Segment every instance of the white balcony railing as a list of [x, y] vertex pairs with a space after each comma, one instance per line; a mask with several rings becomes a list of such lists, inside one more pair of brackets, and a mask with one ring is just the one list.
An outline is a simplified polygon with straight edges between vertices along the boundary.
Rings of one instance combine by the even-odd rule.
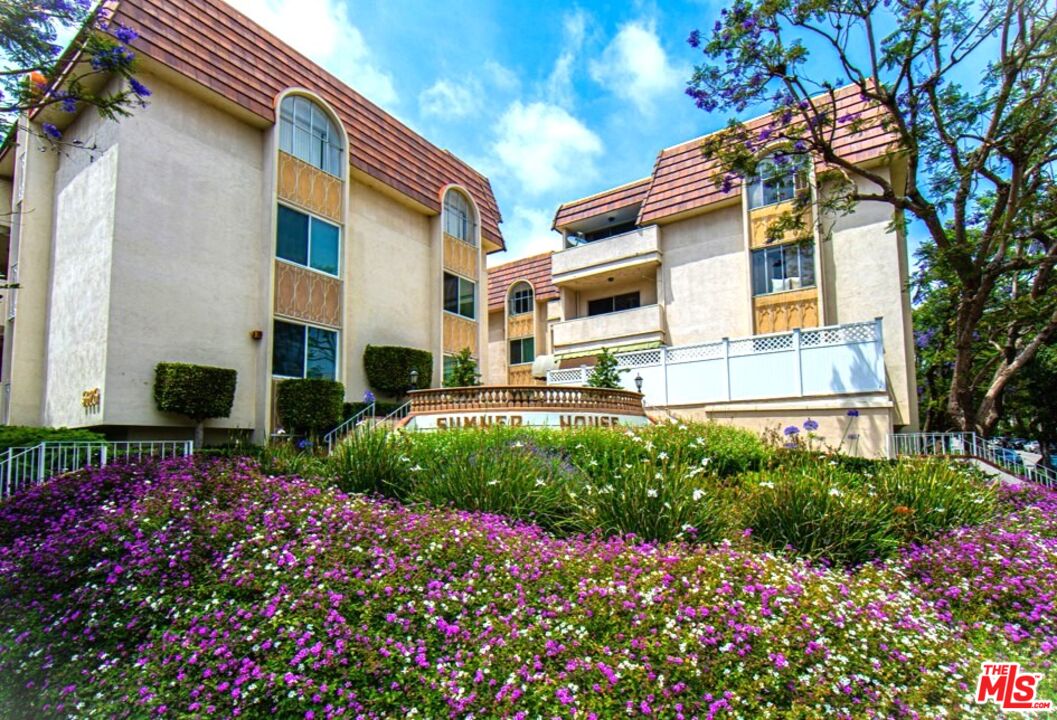
[[576, 281], [594, 275], [642, 265], [657, 265], [661, 260], [658, 226], [646, 226], [623, 234], [565, 249], [552, 255], [552, 275], [554, 283], [559, 285]]
[[663, 342], [665, 338], [665, 323], [664, 310], [662, 306], [654, 304], [616, 312], [577, 318], [553, 324], [553, 341], [556, 352], [563, 353], [600, 348], [605, 345], [628, 344], [635, 342]]
[[[665, 347], [616, 355], [621, 368], [628, 370], [621, 374], [621, 384], [627, 389], [635, 389], [635, 377], [641, 375], [646, 404], [650, 406], [674, 406], [721, 402], [836, 395], [886, 391], [881, 318], [873, 321], [815, 328], [693, 345]], [[550, 385], [585, 385], [591, 369], [585, 367], [550, 371], [547, 380]]]

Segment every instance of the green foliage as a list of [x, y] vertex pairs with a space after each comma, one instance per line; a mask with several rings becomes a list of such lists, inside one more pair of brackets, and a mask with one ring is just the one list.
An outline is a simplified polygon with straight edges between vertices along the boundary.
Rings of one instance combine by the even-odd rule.
[[591, 387], [599, 388], [618, 389], [622, 387], [620, 381], [620, 374], [629, 371], [625, 369], [618, 369], [618, 362], [614, 353], [603, 347], [596, 359], [596, 363], [590, 372], [587, 383]]
[[[133, 84], [135, 60], [127, 45], [132, 40], [127, 31], [104, 33], [107, 18], [96, 14], [100, 4], [83, 2], [42, 3], [32, 0], [6, 0], [0, 7], [0, 137], [7, 135], [13, 118], [23, 114], [53, 108], [71, 114], [92, 106], [101, 117], [112, 119], [127, 115], [151, 93], [139, 83]], [[56, 43], [61, 38], [70, 36], [81, 29], [94, 31], [77, 34], [73, 40], [80, 64], [70, 72], [62, 74], [66, 66], [59, 62], [63, 48]], [[62, 135], [52, 125], [43, 131], [47, 139], [57, 139]], [[51, 91], [51, 83], [62, 77], [62, 92]], [[126, 81], [114, 85], [105, 81], [116, 76]]]
[[154, 391], [154, 398], [159, 410], [183, 415], [196, 421], [229, 416], [233, 405], [237, 379], [237, 370], [231, 369], [182, 363], [163, 362], [156, 365]]
[[105, 436], [99, 433], [85, 429], [57, 428], [0, 425], [0, 450], [5, 450], [10, 447], [18, 447], [36, 445], [42, 442], [88, 442], [105, 441]]
[[891, 462], [847, 459], [808, 453], [788, 453], [776, 467], [750, 478], [753, 488], [744, 505], [744, 523], [753, 530], [753, 536], [778, 552], [790, 546], [799, 554], [843, 564], [855, 564], [888, 555], [893, 549], [909, 542], [919, 542], [953, 528], [984, 523], [995, 515], [997, 502], [992, 484], [971, 469], [940, 460]]
[[394, 346], [377, 346], [367, 345], [364, 354], [364, 367], [369, 385], [376, 390], [391, 396], [399, 397], [405, 395], [411, 387], [410, 375], [412, 369], [418, 371], [417, 388], [427, 388], [432, 385], [433, 357], [429, 351], [413, 348]]
[[470, 348], [464, 348], [452, 357], [452, 366], [450, 372], [444, 379], [444, 387], [465, 387], [476, 386], [480, 384], [479, 380], [480, 376], [476, 360], [472, 356]]
[[933, 459], [922, 461], [903, 461], [886, 467], [867, 483], [894, 511], [894, 530], [902, 540], [920, 540], [956, 527], [982, 524], [995, 516], [997, 504], [995, 487], [983, 477], [963, 466], [952, 465], [949, 461]]
[[850, 474], [835, 468], [820, 466], [813, 472], [791, 472], [787, 474], [762, 474], [748, 500], [745, 510], [745, 524], [752, 529], [752, 536], [778, 553], [790, 549], [808, 558], [825, 559], [840, 564], [856, 564], [887, 555], [899, 545], [893, 532], [893, 514], [890, 505], [862, 492], [853, 491]]
[[500, 514], [518, 520], [533, 522], [551, 531], [571, 531], [577, 528], [573, 503], [580, 480], [574, 468], [564, 463], [559, 455], [532, 443], [531, 438], [507, 440], [510, 434], [476, 430], [446, 432], [444, 452], [413, 452], [411, 499], [461, 509]]
[[369, 493], [400, 499], [407, 498], [411, 463], [408, 456], [410, 440], [406, 435], [383, 428], [375, 428], [351, 432], [335, 449], [328, 459], [326, 472], [337, 486], [345, 492]]
[[281, 422], [288, 429], [298, 433], [316, 434], [330, 430], [339, 424], [343, 405], [344, 387], [340, 382], [315, 378], [285, 380], [279, 383], [277, 395], [277, 411]]
[[265, 474], [274, 476], [285, 475], [307, 478], [326, 478], [330, 476], [330, 464], [328, 460], [311, 452], [304, 452], [298, 449], [293, 442], [285, 441], [269, 443], [258, 450], [256, 456], [262, 470]]

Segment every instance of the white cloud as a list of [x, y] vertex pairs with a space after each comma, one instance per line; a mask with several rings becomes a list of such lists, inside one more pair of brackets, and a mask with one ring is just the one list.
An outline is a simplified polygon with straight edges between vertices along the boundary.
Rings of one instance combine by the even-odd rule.
[[361, 31], [349, 21], [346, 4], [338, 0], [227, 0], [236, 8], [340, 78], [372, 101], [382, 106], [391, 107], [398, 101], [398, 95], [391, 75], [377, 65]]
[[501, 172], [512, 176], [519, 181], [524, 192], [535, 195], [580, 183], [584, 178], [595, 175], [594, 158], [602, 152], [602, 142], [596, 134], [561, 107], [543, 102], [523, 103], [518, 99], [508, 107], [496, 126], [498, 138], [492, 149], [502, 163]]
[[610, 88], [613, 93], [634, 105], [644, 115], [652, 114], [655, 102], [661, 95], [678, 92], [687, 70], [672, 65], [661, 45], [653, 22], [633, 21], [622, 26], [599, 59], [592, 61], [589, 68], [592, 79]]
[[447, 118], [463, 118], [474, 114], [478, 109], [482, 91], [479, 83], [473, 77], [462, 81], [450, 81], [446, 79], [439, 79], [429, 88], [421, 93], [419, 97], [420, 108], [423, 115]]
[[516, 91], [520, 86], [520, 80], [514, 71], [495, 60], [487, 60], [484, 65], [484, 71], [486, 76], [497, 89], [505, 91]]
[[563, 49], [546, 81], [544, 89], [548, 101], [567, 108], [572, 107], [575, 97], [572, 81], [574, 63], [583, 45], [587, 30], [588, 16], [584, 11], [579, 10], [566, 15], [563, 22]]
[[509, 251], [502, 253], [495, 253], [488, 256], [488, 265], [491, 267], [518, 259], [560, 249], [561, 235], [551, 230], [553, 211], [517, 204], [510, 213], [504, 213], [503, 234]]

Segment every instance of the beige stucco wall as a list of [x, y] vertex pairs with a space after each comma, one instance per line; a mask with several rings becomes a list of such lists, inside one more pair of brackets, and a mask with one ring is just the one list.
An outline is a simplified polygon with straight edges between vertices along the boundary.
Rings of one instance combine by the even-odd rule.
[[18, 314], [14, 321], [6, 320], [4, 336], [5, 352], [3, 374], [4, 383], [10, 383], [6, 420], [9, 424], [38, 425], [42, 420], [42, 400], [46, 346], [45, 331], [53, 214], [54, 178], [58, 155], [38, 138], [20, 129], [16, 142], [15, 184], [24, 188], [24, 196], [12, 223], [8, 278], [12, 279], [12, 266], [17, 263], [21, 289], [5, 294], [9, 303], [14, 302]]
[[[440, 277], [439, 233], [434, 241], [435, 220], [358, 181], [353, 180], [350, 185], [345, 253], [346, 266], [344, 363], [347, 398], [358, 400], [367, 387], [362, 358], [367, 344], [407, 346], [430, 350], [439, 361]], [[483, 302], [479, 283], [478, 294], [480, 311]], [[439, 382], [436, 366], [434, 383]]]
[[661, 231], [663, 262], [659, 284], [662, 289], [670, 343], [676, 345], [713, 341], [726, 337], [752, 335], [751, 310], [751, 292], [748, 280], [748, 258], [746, 254], [741, 205], [721, 209], [662, 226]]
[[484, 377], [485, 384], [500, 385], [507, 384], [507, 349], [505, 333], [505, 305], [488, 312], [488, 342], [487, 346], [488, 364], [488, 374]]
[[[917, 400], [909, 293], [906, 286], [908, 262], [905, 238], [891, 227], [892, 209], [887, 203], [860, 203], [853, 214], [836, 219], [822, 235], [826, 323], [837, 324], [883, 318], [885, 357], [888, 384], [895, 404], [894, 424], [917, 426]], [[863, 191], [871, 191], [871, 184], [860, 180]], [[888, 171], [882, 168], [877, 171], [886, 176]]]
[[86, 390], [99, 389], [103, 403], [108, 397], [106, 386], [106, 366], [111, 290], [111, 268], [117, 189], [119, 147], [114, 145], [96, 160], [79, 171], [58, 191], [55, 209], [55, 222], [47, 339], [46, 385], [43, 423], [50, 426], [73, 426], [98, 423], [105, 405], [89, 409], [82, 407], [82, 395]]
[[261, 384], [256, 370], [260, 345], [248, 335], [255, 329], [270, 331], [269, 319], [260, 317], [260, 253], [274, 242], [261, 234], [262, 132], [152, 76], [145, 81], [153, 91], [150, 106], [120, 121], [118, 191], [114, 240], [104, 423], [147, 426], [190, 425], [188, 421], [156, 411], [152, 395], [154, 367], [160, 361], [180, 361], [234, 368], [239, 373], [234, 406], [230, 418], [209, 421], [209, 427], [236, 429], [252, 427]]

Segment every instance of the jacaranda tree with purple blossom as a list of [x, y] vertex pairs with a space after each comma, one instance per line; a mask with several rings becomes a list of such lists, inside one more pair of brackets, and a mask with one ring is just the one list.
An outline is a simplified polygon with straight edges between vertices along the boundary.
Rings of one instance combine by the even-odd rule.
[[[960, 429], [989, 433], [1000, 418], [1002, 392], [1057, 332], [1057, 186], [1053, 174], [1057, 150], [1057, 16], [1050, 0], [736, 0], [723, 10], [710, 33], [692, 32], [689, 43], [705, 55], [686, 89], [702, 109], [738, 113], [763, 106], [774, 118], [763, 125], [732, 121], [727, 131], [705, 143], [703, 152], [721, 161], [715, 182], [732, 186], [740, 177], [754, 177], [763, 151], [777, 149], [778, 163], [817, 161], [821, 211], [834, 218], [862, 204], [890, 206], [899, 224], [917, 221], [925, 230], [919, 288], [943, 288], [951, 297], [951, 321], [940, 329], [953, 351], [947, 412]], [[837, 138], [876, 135], [881, 131], [894, 137], [891, 150], [906, 159], [905, 180], [842, 156]], [[806, 188], [774, 232], [803, 228], [803, 210], [812, 199]], [[840, 100], [847, 84], [869, 110], [849, 112]]]
[[[19, 115], [57, 108], [66, 113], [74, 113], [85, 107], [93, 107], [105, 118], [127, 116], [132, 108], [143, 103], [151, 91], [133, 76], [135, 55], [129, 47], [137, 35], [133, 29], [112, 20], [107, 11], [92, 0], [5, 0], [0, 6], [0, 136], [6, 136]], [[42, 124], [43, 133], [53, 140], [61, 139], [61, 132], [50, 118]], [[72, 32], [78, 33], [66, 53], [59, 40]], [[115, 85], [108, 82], [113, 76], [124, 80]], [[68, 61], [79, 53], [79, 62], [72, 64]]]

